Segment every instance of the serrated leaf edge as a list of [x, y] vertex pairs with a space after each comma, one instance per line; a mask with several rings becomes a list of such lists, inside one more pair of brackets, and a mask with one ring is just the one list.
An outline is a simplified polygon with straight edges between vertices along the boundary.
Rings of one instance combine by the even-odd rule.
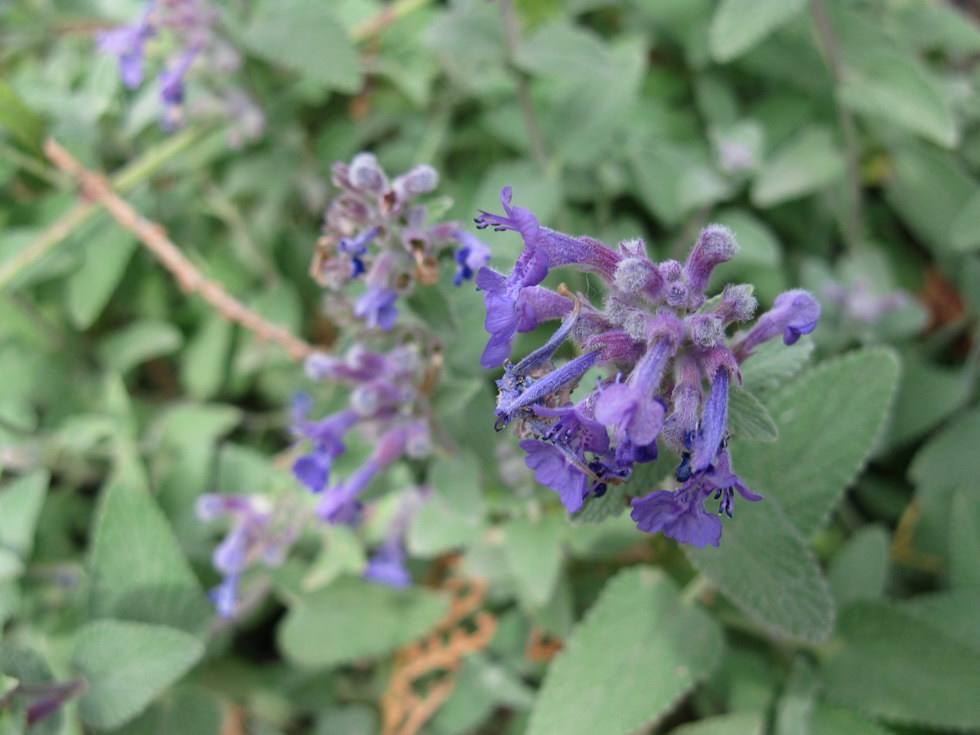
[[[890, 358], [896, 367], [895, 376], [879, 422], [869, 449], [845, 483], [837, 498], [828, 507], [814, 528], [814, 534], [823, 528], [839, 504], [845, 492], [861, 474], [880, 446], [891, 416], [901, 375], [902, 363], [899, 354], [891, 347], [875, 346], [858, 349], [836, 357], [828, 359], [806, 369], [796, 378], [785, 384], [771, 394], [765, 404], [768, 410], [770, 402], [782, 398], [781, 394], [791, 388], [799, 388], [802, 382], [812, 380], [822, 372], [837, 365], [856, 360], [861, 356], [878, 353]], [[796, 528], [795, 524], [787, 516], [787, 520]]]

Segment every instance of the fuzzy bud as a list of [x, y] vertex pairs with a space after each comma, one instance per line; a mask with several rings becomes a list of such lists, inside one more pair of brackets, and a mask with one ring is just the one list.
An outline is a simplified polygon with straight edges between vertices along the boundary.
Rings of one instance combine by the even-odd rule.
[[702, 230], [697, 242], [691, 252], [684, 269], [688, 284], [692, 292], [701, 294], [707, 286], [712, 270], [718, 265], [732, 259], [738, 251], [738, 246], [733, 233], [730, 229], [722, 225], [712, 224]]
[[689, 292], [687, 287], [679, 281], [675, 281], [668, 284], [666, 288], [666, 301], [669, 306], [677, 308], [684, 306], [687, 301]]
[[753, 318], [759, 303], [753, 294], [753, 287], [747, 284], [735, 285], [726, 285], [722, 294], [721, 299], [715, 311], [718, 317], [726, 324], [735, 321], [746, 321]]
[[621, 240], [619, 244], [619, 249], [623, 256], [627, 258], [639, 258], [648, 260], [644, 241], [640, 238]]
[[687, 328], [691, 341], [700, 347], [705, 348], [711, 347], [718, 343], [724, 336], [724, 330], [722, 320], [715, 314], [696, 314], [687, 319]]
[[437, 172], [432, 166], [425, 164], [421, 164], [414, 167], [400, 178], [403, 187], [409, 195], [416, 195], [430, 192], [436, 189], [438, 185], [439, 177]]
[[355, 155], [348, 170], [348, 177], [351, 183], [355, 188], [377, 193], [383, 191], [386, 185], [384, 173], [374, 155], [366, 152]]
[[670, 282], [676, 281], [681, 277], [682, 267], [678, 261], [672, 260], [667, 260], [659, 264], [659, 269], [662, 276], [665, 281]]
[[615, 287], [627, 294], [635, 294], [643, 289], [653, 267], [650, 262], [639, 258], [626, 258], [618, 264], [614, 278]]
[[423, 458], [431, 454], [432, 448], [432, 442], [430, 433], [428, 427], [424, 422], [420, 421], [412, 424], [409, 428], [408, 437], [406, 443], [405, 452], [407, 456], [414, 459]]

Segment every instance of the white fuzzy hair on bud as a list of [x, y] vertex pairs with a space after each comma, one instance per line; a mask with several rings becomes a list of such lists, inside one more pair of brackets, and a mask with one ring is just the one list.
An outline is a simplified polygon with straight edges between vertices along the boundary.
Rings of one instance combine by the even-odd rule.
[[615, 287], [626, 294], [634, 294], [640, 292], [648, 281], [653, 266], [648, 260], [639, 258], [625, 258], [618, 264], [614, 278]]

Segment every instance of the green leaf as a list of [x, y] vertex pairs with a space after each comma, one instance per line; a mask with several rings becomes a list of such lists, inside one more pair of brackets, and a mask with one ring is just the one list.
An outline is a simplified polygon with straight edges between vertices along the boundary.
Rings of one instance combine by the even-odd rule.
[[894, 735], [893, 731], [887, 729], [849, 709], [829, 704], [819, 702], [813, 714], [811, 732], [815, 735]]
[[227, 367], [228, 355], [231, 346], [233, 331], [231, 323], [219, 313], [213, 311], [204, 319], [203, 323], [184, 351], [181, 372], [182, 383], [190, 396], [201, 399], [212, 397], [221, 388]]
[[473, 538], [479, 535], [484, 525], [484, 505], [480, 487], [479, 463], [470, 453], [458, 453], [452, 459], [440, 461], [434, 465], [431, 480], [433, 491], [416, 513], [408, 532], [408, 547], [413, 555], [432, 557], [464, 545]]
[[839, 90], [842, 103], [859, 114], [900, 125], [946, 148], [955, 146], [959, 137], [954, 116], [941, 90], [916, 60], [905, 55], [890, 54], [865, 65], [859, 74], [846, 78]]
[[939, 630], [962, 645], [980, 654], [980, 617], [975, 613], [980, 607], [980, 591], [969, 589], [959, 589], [955, 591], [919, 595], [901, 604], [902, 611]]
[[49, 474], [45, 471], [35, 471], [16, 478], [5, 484], [0, 491], [0, 547], [10, 551], [26, 561], [30, 554], [33, 542], [35, 530], [49, 483]]
[[971, 589], [980, 591], [980, 498], [975, 484], [958, 487], [954, 492], [950, 508], [949, 541], [949, 575], [952, 586], [957, 589]]
[[748, 440], [771, 442], [778, 440], [778, 429], [766, 408], [751, 392], [743, 388], [732, 391], [729, 401], [729, 419], [730, 427], [734, 436]]
[[168, 322], [145, 319], [133, 323], [103, 340], [99, 346], [100, 358], [107, 368], [115, 372], [122, 373], [146, 361], [175, 352], [181, 345], [183, 338], [179, 330]]
[[114, 735], [193, 735], [213, 735], [222, 731], [222, 708], [214, 697], [199, 689], [186, 687], [180, 687], [162, 697], [160, 701], [150, 706], [142, 715], [114, 733]]
[[898, 377], [898, 361], [892, 352], [883, 348], [870, 348], [852, 352], [842, 357], [822, 363], [774, 393], [765, 403], [779, 430], [779, 441], [746, 447], [740, 443], [733, 453], [737, 471], [750, 488], [778, 500], [788, 517], [807, 538], [818, 529], [837, 502], [844, 489], [853, 481], [875, 446], [882, 429]]
[[813, 341], [805, 336], [789, 349], [780, 339], [771, 340], [760, 346], [742, 365], [743, 388], [755, 394], [764, 395], [777, 388], [802, 370], [812, 357], [815, 347]]
[[879, 526], [865, 526], [852, 537], [847, 543], [834, 557], [829, 572], [829, 579], [832, 591], [839, 604], [861, 599], [876, 599], [883, 596], [888, 579], [889, 547], [890, 538], [886, 530]]
[[66, 304], [70, 318], [76, 328], [85, 329], [91, 326], [102, 312], [123, 277], [127, 265], [137, 246], [137, 240], [131, 233], [109, 222], [104, 222], [102, 227], [87, 230], [80, 244], [83, 254], [81, 266], [70, 275], [67, 281]]
[[973, 487], [980, 472], [980, 452], [976, 451], [980, 443], [980, 409], [973, 409], [961, 415], [941, 431], [933, 435], [914, 457], [909, 469], [909, 476], [918, 487], [928, 491], [933, 491], [961, 487]]
[[244, 34], [244, 42], [253, 51], [267, 60], [297, 72], [306, 78], [327, 88], [352, 93], [361, 88], [362, 70], [358, 52], [328, 4], [315, 0], [276, 0], [260, 4]]
[[918, 724], [939, 728], [974, 728], [980, 720], [980, 699], [975, 696], [980, 689], [980, 652], [966, 648], [940, 630], [912, 616], [894, 605], [882, 602], [855, 602], [842, 612], [839, 627], [841, 642], [823, 668], [825, 690], [828, 697], [865, 713], [898, 723]]
[[723, 62], [729, 61], [746, 52], [778, 28], [790, 20], [806, 6], [806, 0], [721, 0], [714, 14], [709, 31], [709, 43], [712, 56], [716, 61]]
[[880, 21], [851, 9], [845, 3], [832, 6], [832, 21], [844, 63], [844, 72], [839, 94], [842, 103], [859, 114], [900, 126], [945, 147], [953, 147], [959, 139], [956, 122], [944, 91], [910, 49], [895, 42], [881, 27]]
[[40, 153], [42, 140], [44, 133], [44, 124], [41, 118], [25, 104], [19, 95], [4, 81], [0, 79], [0, 127], [9, 130], [13, 136], [26, 146]]
[[91, 578], [90, 613], [92, 617], [109, 617], [170, 625], [189, 632], [197, 632], [211, 616], [210, 607], [176, 540], [167, 520], [140, 482], [121, 476], [110, 481], [103, 490], [99, 509], [96, 515], [90, 561]]
[[503, 549], [510, 571], [517, 583], [519, 597], [526, 607], [531, 609], [540, 608], [548, 602], [554, 590], [561, 569], [562, 559], [561, 542], [569, 526], [564, 518], [557, 515], [550, 515], [535, 521], [521, 518], [510, 521], [503, 528], [504, 534]]
[[348, 578], [339, 580], [325, 589], [300, 598], [290, 609], [278, 630], [278, 643], [285, 656], [298, 665], [306, 667], [325, 667], [377, 657], [419, 638], [433, 628], [447, 610], [447, 600], [441, 595], [423, 588], [397, 589], [360, 579]]
[[72, 658], [74, 668], [84, 677], [87, 686], [79, 701], [79, 712], [84, 722], [95, 729], [104, 730], [121, 726], [142, 712], [155, 697], [186, 673], [203, 655], [204, 645], [194, 637], [178, 630], [161, 626], [115, 620], [102, 620], [87, 624], [79, 633]]
[[477, 653], [464, 659], [452, 694], [432, 719], [432, 728], [437, 733], [469, 733], [476, 732], [480, 724], [490, 716], [497, 707], [503, 706], [517, 710], [525, 710], [531, 705], [533, 690], [516, 675], [505, 667], [491, 662], [485, 655]]
[[740, 503], [733, 520], [726, 523], [720, 547], [698, 549], [685, 547], [685, 552], [694, 564], [728, 596], [755, 619], [778, 635], [816, 642], [824, 641], [832, 631], [835, 611], [834, 601], [817, 562], [807, 548], [804, 539], [779, 507], [775, 498], [768, 497], [757, 504]]
[[777, 150], [761, 167], [755, 177], [751, 191], [752, 202], [757, 206], [766, 208], [819, 191], [839, 179], [844, 170], [844, 162], [837, 144], [829, 130], [823, 127], [812, 126], [803, 130]]
[[812, 719], [817, 689], [819, 683], [812, 664], [805, 655], [797, 655], [793, 662], [782, 693], [777, 704], [773, 731], [775, 735], [808, 735], [811, 731]]
[[959, 215], [978, 191], [977, 182], [962, 166], [959, 160], [946, 152], [927, 145], [909, 143], [893, 155], [893, 172], [886, 187], [886, 198], [897, 216], [936, 253], [945, 254], [952, 251], [951, 227]]
[[962, 207], [952, 222], [950, 234], [953, 248], [962, 252], [972, 252], [980, 249], [980, 204], [980, 191], [977, 191]]
[[683, 725], [670, 731], [669, 735], [763, 735], [765, 722], [763, 714], [752, 712], [738, 712], [730, 714], [710, 717], [691, 723]]
[[929, 431], [958, 408], [968, 399], [971, 387], [967, 376], [963, 371], [943, 368], [912, 353], [903, 355], [903, 368], [888, 437], [888, 445], [899, 445], [908, 443]]
[[663, 717], [699, 681], [708, 675], [718, 661], [722, 647], [721, 632], [715, 623], [696, 606], [688, 606], [681, 602], [677, 589], [662, 571], [647, 567], [633, 567], [619, 572], [605, 587], [598, 600], [568, 638], [565, 647], [550, 665], [531, 715], [527, 735], [595, 735], [628, 735]]

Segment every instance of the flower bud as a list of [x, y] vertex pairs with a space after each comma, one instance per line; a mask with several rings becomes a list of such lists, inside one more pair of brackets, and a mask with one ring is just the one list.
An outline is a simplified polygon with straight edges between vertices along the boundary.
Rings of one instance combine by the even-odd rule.
[[724, 330], [722, 320], [715, 314], [696, 314], [687, 319], [687, 329], [691, 340], [697, 345], [704, 348], [711, 347], [718, 343], [724, 337]]
[[437, 188], [439, 179], [438, 173], [432, 166], [425, 164], [421, 164], [414, 167], [400, 178], [403, 187], [409, 195], [416, 195], [431, 192]]
[[732, 259], [738, 251], [738, 246], [733, 233], [730, 229], [722, 225], [712, 224], [702, 230], [697, 242], [691, 252], [684, 269], [688, 285], [693, 293], [701, 294], [707, 286], [711, 273], [715, 266]]
[[724, 289], [720, 301], [714, 312], [726, 324], [735, 321], [745, 321], [751, 319], [754, 315], [758, 305], [758, 301], [753, 294], [753, 287], [747, 284], [735, 285], [729, 284]]
[[386, 177], [378, 162], [376, 157], [372, 154], [364, 152], [354, 156], [348, 171], [348, 177], [351, 183], [355, 188], [377, 193], [384, 190], [386, 183]]

